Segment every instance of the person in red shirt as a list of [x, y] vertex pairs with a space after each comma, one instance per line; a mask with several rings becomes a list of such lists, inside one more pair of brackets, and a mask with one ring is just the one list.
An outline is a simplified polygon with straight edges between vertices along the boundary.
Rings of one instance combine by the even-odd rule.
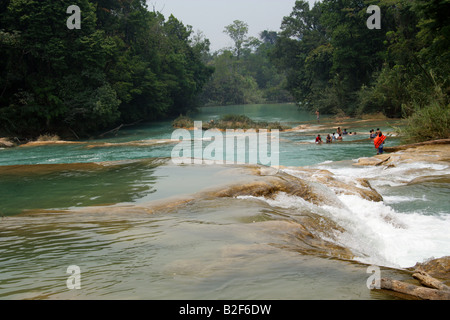
[[386, 138], [387, 137], [383, 135], [381, 131], [380, 131], [376, 137], [374, 139], [374, 145], [377, 150], [377, 155], [379, 154], [383, 154], [383, 150], [384, 142]]
[[320, 133], [316, 138], [315, 143], [317, 144], [321, 144], [322, 142], [322, 138], [321, 140]]

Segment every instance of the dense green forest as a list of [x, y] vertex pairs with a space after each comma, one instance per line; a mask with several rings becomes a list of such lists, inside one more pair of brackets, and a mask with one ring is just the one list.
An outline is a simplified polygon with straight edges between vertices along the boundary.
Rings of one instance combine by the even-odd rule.
[[[291, 14], [283, 19], [280, 32], [262, 30], [258, 39], [248, 36], [248, 25], [238, 19], [224, 27], [224, 32], [234, 41], [234, 46], [210, 53], [208, 40], [172, 16], [166, 18], [161, 13], [148, 10], [144, 0], [81, 0], [76, 3], [81, 9], [81, 28], [71, 30], [65, 25], [69, 15], [66, 11], [73, 1], [2, 0], [0, 4], [0, 135], [34, 136], [49, 132], [78, 137], [88, 136], [118, 125], [184, 115], [202, 105], [220, 105], [294, 101], [302, 108], [312, 111], [319, 110], [323, 114], [343, 114], [352, 116], [380, 112], [389, 117], [404, 117], [409, 119], [409, 128], [422, 127], [406, 132], [411, 137], [432, 138], [449, 136], [450, 46], [450, 0], [321, 0], [310, 7], [307, 1], [296, 1]], [[376, 4], [381, 10], [381, 29], [369, 29], [366, 22], [371, 15], [366, 8]], [[427, 123], [436, 126], [428, 132], [423, 128]]]
[[244, 21], [236, 20], [231, 24], [224, 27], [224, 32], [230, 36], [234, 43], [233, 48], [225, 48], [209, 55], [206, 59], [207, 64], [213, 67], [215, 71], [211, 79], [205, 86], [200, 98], [204, 105], [230, 105], [275, 102], [290, 102], [294, 100], [287, 90], [285, 71], [277, 69], [275, 65], [270, 61], [270, 53], [275, 47], [278, 36], [277, 32], [265, 30], [260, 33], [260, 38], [248, 37], [248, 26]]
[[[323, 113], [330, 114], [342, 113], [350, 115], [381, 112], [390, 117], [408, 117], [425, 108], [435, 108], [437, 112], [421, 112], [429, 115], [434, 114], [445, 118], [448, 136], [450, 77], [450, 23], [449, 18], [450, 0], [322, 0], [310, 7], [307, 1], [297, 1], [291, 14], [283, 19], [281, 32], [274, 48], [270, 54], [272, 62], [287, 75], [287, 88], [300, 105], [310, 110], [319, 110]], [[381, 29], [369, 29], [366, 23], [372, 12], [367, 12], [369, 5], [377, 5], [380, 9]]]
[[198, 95], [213, 72], [212, 68], [205, 65], [201, 59], [208, 48], [207, 43], [201, 42], [192, 43], [190, 26], [185, 26], [173, 16], [166, 18], [159, 13], [148, 10], [144, 0], [80, 0], [76, 2], [81, 10], [81, 29], [70, 29], [66, 26], [69, 15], [66, 10], [74, 2], [69, 0], [6, 0], [1, 0], [0, 8], [0, 134], [30, 137], [49, 132], [70, 136], [83, 137], [121, 123], [133, 123], [137, 121], [158, 119], [187, 112], [198, 105]]

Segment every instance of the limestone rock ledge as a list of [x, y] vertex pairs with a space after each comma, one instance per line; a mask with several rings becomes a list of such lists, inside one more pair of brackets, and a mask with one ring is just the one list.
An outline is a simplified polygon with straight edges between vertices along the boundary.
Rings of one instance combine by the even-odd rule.
[[9, 139], [7, 138], [1, 138], [0, 136], [0, 148], [9, 148], [14, 147], [17, 145]]
[[431, 259], [425, 262], [421, 263], [417, 263], [413, 268], [416, 272], [424, 272], [435, 278], [442, 280], [445, 284], [450, 285], [450, 256], [447, 256], [435, 259]]
[[450, 300], [450, 288], [448, 285], [450, 282], [450, 255], [435, 259], [431, 259], [422, 263], [418, 263], [410, 269], [413, 279], [402, 281], [386, 278], [382, 278], [380, 282], [380, 289], [384, 291], [389, 292], [402, 298], [407, 299], [436, 300]]

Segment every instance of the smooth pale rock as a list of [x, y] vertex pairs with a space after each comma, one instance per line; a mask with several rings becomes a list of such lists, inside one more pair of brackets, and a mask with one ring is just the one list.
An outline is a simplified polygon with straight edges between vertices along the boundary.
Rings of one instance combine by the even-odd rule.
[[445, 256], [440, 258], [432, 259], [422, 263], [418, 263], [413, 267], [417, 272], [421, 271], [425, 272], [431, 276], [438, 279], [442, 280], [447, 283], [450, 283], [450, 256]]
[[416, 143], [413, 144], [401, 145], [393, 147], [386, 147], [383, 149], [387, 152], [395, 152], [421, 146], [426, 146], [433, 145], [431, 146], [442, 145], [446, 145], [450, 144], [450, 139], [440, 139], [438, 140], [434, 140]]
[[352, 164], [355, 166], [375, 166], [379, 165], [386, 166], [396, 166], [394, 165], [401, 162], [405, 163], [420, 162], [430, 162], [437, 163], [450, 161], [450, 144], [432, 144], [430, 145], [423, 145], [410, 147], [394, 153], [388, 153], [367, 158], [365, 157], [358, 159], [357, 163]]
[[10, 148], [16, 146], [16, 144], [8, 139], [9, 138], [0, 138], [0, 148]]

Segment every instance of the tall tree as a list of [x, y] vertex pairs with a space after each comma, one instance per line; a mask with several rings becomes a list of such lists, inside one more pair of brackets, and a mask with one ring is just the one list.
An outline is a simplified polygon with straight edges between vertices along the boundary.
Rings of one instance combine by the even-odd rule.
[[[330, 75], [331, 63], [333, 48], [330, 43], [329, 39], [326, 35], [325, 28], [320, 21], [322, 13], [321, 4], [317, 2], [314, 7], [310, 9], [308, 1], [296, 1], [295, 5], [291, 14], [283, 19], [281, 27], [282, 31], [279, 38], [270, 54], [271, 61], [281, 70], [287, 73], [287, 88], [291, 93], [297, 102], [312, 108], [317, 108], [316, 103], [316, 94], [323, 95], [324, 91], [328, 86]], [[314, 74], [313, 70], [320, 71]]]
[[264, 30], [260, 36], [260, 40], [251, 37], [247, 38], [242, 47], [239, 61], [230, 49], [215, 53], [210, 62], [215, 69], [215, 73], [205, 87], [202, 97], [204, 103], [211, 105], [246, 104], [270, 102], [289, 102], [293, 99], [284, 88], [285, 77], [284, 73], [280, 73], [270, 61], [269, 57], [269, 53], [273, 48], [278, 38], [277, 32]]
[[232, 24], [225, 26], [224, 31], [225, 33], [229, 35], [232, 40], [234, 41], [235, 48], [234, 49], [238, 60], [240, 59], [243, 46], [248, 39], [247, 40], [248, 28], [248, 24], [244, 22], [239, 20], [235, 20]]

